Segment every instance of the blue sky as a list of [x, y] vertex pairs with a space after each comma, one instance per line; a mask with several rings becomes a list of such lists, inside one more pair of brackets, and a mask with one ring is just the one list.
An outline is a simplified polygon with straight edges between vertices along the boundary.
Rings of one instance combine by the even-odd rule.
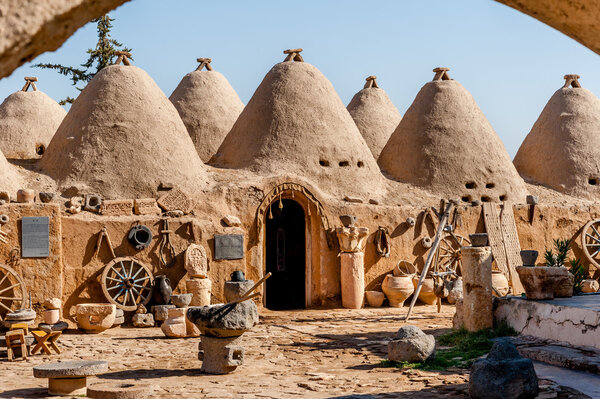
[[[562, 85], [564, 73], [579, 73], [582, 77], [581, 84], [596, 94], [600, 94], [600, 58], [591, 51], [555, 30], [519, 12], [490, 0], [374, 0], [368, 1], [342, 0], [258, 0], [254, 1], [132, 0], [110, 14], [115, 18], [113, 36], [133, 49], [134, 64], [146, 70], [168, 96], [185, 74], [195, 69], [197, 57], [212, 57], [214, 69], [224, 73], [245, 104], [272, 65], [283, 60], [282, 49], [302, 47], [305, 60], [319, 68], [332, 82], [345, 105], [361, 87], [366, 76], [374, 74], [402, 114], [409, 107], [421, 86], [433, 77], [432, 69], [437, 66], [451, 67], [450, 75], [469, 90], [503, 141], [509, 153], [513, 156], [552, 93]], [[68, 80], [54, 72], [32, 69], [28, 63], [0, 81], [0, 96], [5, 97], [23, 86], [23, 76], [39, 76], [39, 88], [57, 100], [77, 93]], [[95, 25], [88, 23], [55, 52], [42, 54], [34, 62], [56, 62], [76, 66], [86, 60], [85, 50], [96, 43]]]

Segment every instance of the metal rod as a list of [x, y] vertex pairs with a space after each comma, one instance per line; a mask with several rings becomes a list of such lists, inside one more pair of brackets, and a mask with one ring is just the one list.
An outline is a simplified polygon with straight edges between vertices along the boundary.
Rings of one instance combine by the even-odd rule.
[[454, 205], [454, 201], [449, 201], [443, 214], [440, 220], [436, 233], [435, 240], [430, 249], [423, 269], [417, 286], [413, 295], [409, 309], [404, 321], [408, 321], [413, 308], [415, 304], [421, 289], [424, 279], [425, 279], [430, 266], [433, 259], [434, 254], [437, 252], [437, 248], [441, 239], [448, 217]]

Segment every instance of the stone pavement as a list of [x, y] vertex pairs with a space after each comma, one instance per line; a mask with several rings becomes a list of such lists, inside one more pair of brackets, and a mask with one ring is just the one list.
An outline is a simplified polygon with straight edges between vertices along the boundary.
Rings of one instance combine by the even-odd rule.
[[[201, 362], [197, 360], [198, 338], [167, 339], [159, 329], [115, 328], [98, 335], [64, 334], [60, 341], [63, 354], [48, 356], [32, 356], [28, 361], [10, 363], [0, 359], [0, 398], [35, 398], [46, 397], [46, 382], [33, 377], [32, 367], [47, 361], [82, 359], [100, 359], [109, 361], [109, 372], [103, 375], [89, 378], [88, 385], [98, 381], [116, 380], [120, 382], [136, 380], [159, 386], [155, 397], [171, 398], [339, 398], [350, 395], [363, 399], [376, 398], [466, 398], [468, 371], [458, 369], [442, 372], [428, 372], [381, 367], [380, 362], [386, 357], [388, 341], [403, 323], [400, 319], [407, 313], [405, 307], [352, 310], [338, 309], [275, 312], [261, 309], [261, 323], [242, 336], [246, 349], [244, 365], [229, 375], [205, 375], [200, 372]], [[444, 305], [439, 315], [435, 306], [418, 306], [410, 323], [418, 326], [428, 333], [439, 335], [449, 331], [455, 307]]]

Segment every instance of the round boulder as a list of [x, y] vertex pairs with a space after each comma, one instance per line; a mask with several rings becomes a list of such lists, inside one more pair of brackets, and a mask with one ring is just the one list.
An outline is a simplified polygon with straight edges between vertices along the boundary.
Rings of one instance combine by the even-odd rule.
[[422, 330], [415, 326], [409, 325], [400, 328], [397, 333], [396, 338], [388, 343], [388, 359], [392, 361], [402, 362], [402, 361], [414, 363], [417, 362], [422, 362], [434, 356], [435, 352], [435, 339], [433, 335], [425, 334]]

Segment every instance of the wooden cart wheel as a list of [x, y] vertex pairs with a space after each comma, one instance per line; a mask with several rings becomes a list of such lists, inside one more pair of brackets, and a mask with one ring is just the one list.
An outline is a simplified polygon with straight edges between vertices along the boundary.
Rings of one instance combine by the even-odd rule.
[[587, 259], [596, 269], [600, 270], [600, 219], [596, 219], [588, 222], [583, 228], [581, 234], [581, 241], [583, 253]]
[[102, 290], [107, 300], [125, 311], [135, 311], [140, 304], [145, 305], [148, 303], [151, 297], [153, 276], [149, 268], [135, 259], [130, 257], [117, 257], [107, 264], [104, 269], [101, 279]]
[[452, 271], [462, 276], [462, 265], [460, 249], [463, 246], [471, 244], [469, 240], [461, 235], [446, 233], [440, 241], [436, 256], [436, 263], [434, 269], [437, 272], [443, 272]]
[[26, 308], [27, 304], [27, 291], [26, 286], [21, 276], [12, 268], [3, 264], [0, 264], [0, 319], [3, 319], [7, 313]]

